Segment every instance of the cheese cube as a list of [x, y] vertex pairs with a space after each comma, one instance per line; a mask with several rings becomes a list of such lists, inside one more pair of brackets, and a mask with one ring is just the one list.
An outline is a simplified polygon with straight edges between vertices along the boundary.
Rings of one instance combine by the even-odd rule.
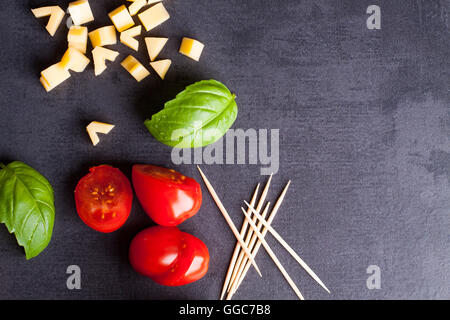
[[80, 25], [93, 21], [94, 19], [88, 0], [78, 0], [80, 1], [76, 1], [69, 3], [68, 10], [71, 16], [72, 20], [75, 25]]
[[139, 82], [145, 78], [150, 74], [148, 70], [136, 59], [132, 56], [131, 55], [126, 58], [126, 59], [122, 61], [121, 65]]
[[122, 5], [114, 10], [108, 14], [113, 23], [119, 32], [125, 31], [125, 30], [130, 28], [131, 27], [135, 24], [128, 10], [125, 5]]
[[162, 3], [158, 3], [138, 15], [139, 18], [142, 23], [147, 31], [151, 30], [152, 29], [161, 24], [170, 18], [169, 14]]
[[120, 37], [120, 41], [124, 44], [133, 49], [138, 52], [139, 44], [138, 40], [133, 38], [141, 34], [141, 30], [142, 28], [139, 24], [139, 26], [134, 27], [125, 31], [121, 33]]
[[96, 121], [92, 121], [86, 128], [86, 129], [93, 144], [95, 146], [99, 143], [100, 139], [99, 141], [98, 133], [107, 134], [109, 134], [111, 130], [115, 127], [114, 125], [100, 122]]
[[48, 7], [44, 7], [33, 9], [31, 10], [35, 17], [38, 18], [49, 16], [50, 16], [48, 23], [46, 27], [47, 30], [51, 36], [54, 36], [65, 14], [64, 10], [63, 10], [58, 6], [46, 6]]
[[60, 62], [53, 65], [41, 72], [41, 76], [40, 81], [41, 83], [44, 87], [47, 92], [51, 91], [53, 89], [57, 86], [59, 85], [70, 77], [70, 75], [69, 71], [62, 66], [61, 62]]
[[68, 49], [61, 60], [61, 65], [63, 68], [77, 72], [83, 72], [87, 66], [90, 62], [90, 61], [85, 55], [75, 48], [69, 47]]
[[106, 60], [113, 61], [119, 56], [119, 52], [115, 51], [105, 48], [97, 46], [92, 51], [93, 58], [94, 62], [95, 75], [97, 76], [104, 72], [105, 71], [107, 67], [105, 62]]
[[196, 40], [184, 37], [182, 40], [181, 46], [180, 47], [179, 52], [187, 56], [196, 61], [199, 61], [199, 59], [203, 50], [204, 46], [202, 43]]
[[133, 1], [133, 2], [128, 8], [130, 15], [133, 16], [137, 14], [143, 7], [147, 5], [147, 0], [135, 0], [137, 1]]
[[151, 62], [150, 63], [150, 64], [152, 67], [160, 77], [162, 79], [164, 79], [167, 72], [171, 65], [171, 60], [167, 59], [163, 60]]
[[161, 51], [167, 42], [169, 38], [157, 37], [146, 37], [145, 40], [149, 56], [151, 61], [154, 61]]
[[106, 26], [95, 30], [89, 33], [89, 37], [91, 41], [93, 47], [99, 46], [110, 45], [116, 44], [117, 40], [116, 35], [116, 31], [114, 27], [115, 26]]
[[81, 52], [85, 54], [86, 52], [87, 45], [88, 31], [87, 27], [77, 26], [71, 26], [69, 30], [67, 38], [69, 46], [75, 48]]

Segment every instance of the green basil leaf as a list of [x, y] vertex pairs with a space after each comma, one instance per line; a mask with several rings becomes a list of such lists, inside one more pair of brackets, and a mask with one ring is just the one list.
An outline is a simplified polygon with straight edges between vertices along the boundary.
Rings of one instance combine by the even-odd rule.
[[166, 103], [163, 110], [152, 116], [151, 120], [146, 119], [145, 124], [152, 135], [159, 141], [171, 147], [184, 148], [189, 148], [202, 147], [215, 142], [221, 138], [233, 124], [236, 119], [238, 111], [237, 105], [235, 101], [235, 95], [231, 93], [227, 87], [221, 83], [215, 80], [205, 80], [193, 84], [177, 95], [175, 99]]
[[0, 222], [5, 224], [10, 233], [14, 233], [16, 237], [18, 244], [24, 247], [27, 260], [35, 257], [45, 249], [50, 241], [52, 234], [55, 213], [53, 188], [45, 177], [29, 166], [21, 162], [15, 161], [6, 166], [0, 164], [1, 169], [0, 172]]

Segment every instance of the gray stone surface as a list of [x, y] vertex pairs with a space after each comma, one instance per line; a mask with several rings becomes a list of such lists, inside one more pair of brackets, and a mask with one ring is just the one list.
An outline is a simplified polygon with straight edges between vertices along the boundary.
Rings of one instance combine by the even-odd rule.
[[[46, 21], [33, 18], [29, 8], [58, 3], [65, 7], [69, 1], [3, 1], [0, 13], [1, 46], [0, 57], [0, 161], [22, 160], [42, 172], [55, 187], [57, 212], [52, 242], [47, 249], [30, 262], [3, 225], [0, 230], [0, 299], [217, 299], [235, 242], [224, 220], [203, 185], [204, 203], [198, 215], [181, 225], [181, 229], [197, 236], [207, 244], [211, 253], [210, 272], [199, 282], [180, 288], [162, 287], [134, 272], [127, 261], [128, 245], [135, 234], [152, 223], [135, 200], [130, 218], [122, 229], [109, 235], [97, 233], [85, 226], [76, 214], [73, 197], [75, 185], [91, 166], [106, 163], [120, 167], [129, 177], [132, 163], [150, 163], [171, 167], [200, 180], [194, 165], [174, 166], [171, 162], [171, 149], [157, 142], [146, 130], [142, 122], [187, 85], [197, 80], [214, 78], [223, 82], [238, 96], [239, 116], [233, 128], [280, 129], [280, 168], [268, 197], [273, 202], [289, 178], [292, 186], [273, 225], [332, 290], [331, 296], [324, 292], [270, 236], [268, 240], [307, 299], [449, 299], [450, 118], [449, 114], [450, 0], [408, 1], [363, 1], [165, 0], [172, 19], [147, 34], [171, 38], [160, 57], [173, 59], [173, 66], [164, 82], [154, 74], [138, 84], [116, 62], [101, 76], [95, 79], [92, 65], [50, 93], [46, 94], [39, 82], [39, 72], [59, 60], [66, 47], [66, 27], [62, 25], [53, 39], [44, 29]], [[241, 223], [240, 201], [249, 197], [257, 182], [265, 182], [258, 164], [202, 166], [236, 223]], [[262, 280], [252, 269], [235, 297], [241, 299], [296, 299], [295, 295], [265, 252], [261, 251], [257, 259], [263, 274]], [[176, 53], [182, 36], [191, 36], [207, 44], [198, 64]], [[93, 149], [84, 127], [93, 119], [113, 123], [118, 126]], [[123, 1], [91, 0], [96, 21], [88, 25], [91, 30], [110, 23], [106, 14]], [[66, 289], [66, 267], [72, 264], [80, 265], [82, 272], [82, 290], [72, 291]], [[382, 12], [382, 30], [367, 30], [365, 9], [372, 4], [380, 5]], [[368, 265], [378, 265], [381, 269], [381, 290], [367, 290]], [[147, 64], [145, 45], [142, 40], [138, 58]], [[118, 43], [122, 60], [132, 51]]]

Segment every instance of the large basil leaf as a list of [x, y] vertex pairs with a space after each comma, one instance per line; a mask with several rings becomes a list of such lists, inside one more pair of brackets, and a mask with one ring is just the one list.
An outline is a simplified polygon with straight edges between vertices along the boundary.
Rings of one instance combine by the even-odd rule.
[[185, 148], [201, 147], [213, 143], [222, 137], [236, 120], [238, 109], [235, 100], [235, 95], [230, 92], [226, 86], [215, 80], [205, 80], [193, 84], [177, 95], [175, 99], [166, 103], [163, 110], [152, 116], [151, 120], [146, 120], [145, 125], [153, 136], [159, 141], [172, 147]]
[[55, 213], [53, 188], [45, 177], [29, 166], [21, 162], [15, 161], [6, 166], [0, 163], [0, 205], [0, 223], [4, 223], [8, 229], [10, 233], [14, 233], [19, 244], [24, 247], [27, 260], [35, 257], [45, 249], [50, 241], [52, 234]]

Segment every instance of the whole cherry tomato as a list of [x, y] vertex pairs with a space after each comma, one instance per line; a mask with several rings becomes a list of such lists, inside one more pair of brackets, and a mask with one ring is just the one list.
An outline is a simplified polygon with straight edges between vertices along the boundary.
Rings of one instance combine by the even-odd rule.
[[205, 244], [197, 238], [187, 233], [181, 231], [176, 227], [172, 227], [155, 226], [146, 229], [137, 234], [131, 243], [129, 251], [129, 259], [132, 266], [137, 272], [152, 279], [159, 284], [169, 286], [181, 286], [198, 280], [204, 276], [207, 272], [209, 264], [209, 251]]
[[185, 176], [174, 170], [151, 165], [134, 165], [132, 171], [132, 180], [135, 191], [140, 203], [147, 214], [158, 224], [164, 226], [176, 226], [197, 213], [202, 203], [202, 195], [200, 185], [193, 179]]
[[133, 194], [130, 182], [127, 178], [119, 169], [106, 165], [101, 165], [90, 169], [90, 173], [83, 177], [76, 186], [75, 193], [75, 201], [78, 214], [84, 223], [95, 230], [106, 233], [112, 232], [120, 228], [125, 222], [129, 216], [132, 205]]

